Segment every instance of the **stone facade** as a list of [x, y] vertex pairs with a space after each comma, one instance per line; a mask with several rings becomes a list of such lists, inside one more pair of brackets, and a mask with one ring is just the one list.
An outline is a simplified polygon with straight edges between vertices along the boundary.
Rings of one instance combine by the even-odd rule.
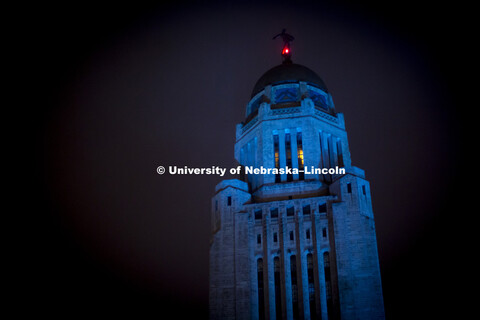
[[[383, 301], [374, 222], [369, 184], [362, 170], [351, 165], [351, 160], [343, 115], [335, 111], [331, 96], [324, 87], [308, 81], [295, 81], [295, 73], [290, 80], [274, 82], [255, 94], [247, 105], [246, 120], [236, 128], [235, 158], [243, 166], [274, 168], [299, 168], [299, 174], [245, 174], [242, 180], [225, 180], [218, 184], [212, 202], [212, 236], [210, 250], [210, 286], [209, 307], [211, 319], [384, 319]], [[345, 168], [344, 174], [309, 174], [307, 168]]]

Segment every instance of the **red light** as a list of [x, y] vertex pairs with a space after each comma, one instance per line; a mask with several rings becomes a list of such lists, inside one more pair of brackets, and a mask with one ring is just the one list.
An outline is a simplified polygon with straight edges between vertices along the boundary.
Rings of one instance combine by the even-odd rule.
[[282, 51], [282, 55], [288, 54], [289, 52], [289, 48], [284, 48]]

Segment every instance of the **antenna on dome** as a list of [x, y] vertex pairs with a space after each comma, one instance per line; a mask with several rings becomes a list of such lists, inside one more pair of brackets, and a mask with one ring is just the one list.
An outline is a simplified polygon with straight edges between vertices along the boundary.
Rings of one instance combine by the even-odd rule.
[[281, 37], [284, 43], [281, 54], [283, 58], [283, 63], [291, 63], [291, 55], [292, 55], [291, 51], [290, 44], [294, 39], [294, 37], [286, 32], [286, 29], [283, 29], [282, 32], [273, 37], [273, 40], [277, 38], [277, 37]]

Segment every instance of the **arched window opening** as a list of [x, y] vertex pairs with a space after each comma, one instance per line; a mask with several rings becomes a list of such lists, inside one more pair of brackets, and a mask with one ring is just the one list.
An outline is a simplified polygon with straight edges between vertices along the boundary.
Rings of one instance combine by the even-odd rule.
[[297, 132], [297, 152], [298, 162], [299, 176], [299, 180], [304, 180], [304, 156], [302, 140], [302, 132], [300, 131], [301, 132]]
[[282, 307], [281, 286], [281, 274], [280, 261], [279, 257], [275, 257], [274, 260], [274, 274], [275, 296], [275, 300], [276, 318], [277, 320], [282, 319]]
[[[280, 157], [279, 142], [279, 138], [278, 134], [274, 134], [273, 138], [274, 142], [274, 153], [275, 167], [276, 169], [280, 169]], [[281, 177], [280, 173], [277, 173], [275, 176], [275, 183], [280, 183], [281, 181]]]
[[258, 296], [258, 305], [259, 319], [264, 320], [265, 318], [265, 310], [264, 295], [264, 291], [263, 270], [263, 260], [264, 259], [260, 258], [257, 261], [257, 276]]
[[327, 309], [327, 313], [329, 318], [332, 318], [333, 309], [332, 292], [331, 278], [330, 269], [330, 263], [329, 252], [324, 252], [323, 256], [324, 264], [325, 283], [326, 291]]
[[299, 301], [298, 296], [297, 275], [297, 271], [296, 256], [292, 255], [290, 258], [291, 283], [292, 291], [292, 301], [293, 319], [299, 319], [299, 308], [298, 303]]
[[341, 140], [337, 140], [337, 150], [338, 166], [340, 167], [344, 167], [344, 163], [343, 154], [342, 144]]
[[307, 253], [307, 263], [308, 285], [309, 297], [310, 315], [311, 319], [317, 319], [316, 304], [315, 293], [314, 264], [313, 260], [313, 256], [310, 252], [308, 255]]
[[[286, 167], [291, 168], [292, 168], [292, 152], [291, 141], [291, 137], [290, 133], [286, 133], [285, 136], [285, 143], [286, 163]], [[287, 173], [287, 181], [293, 181], [293, 174], [291, 173]]]

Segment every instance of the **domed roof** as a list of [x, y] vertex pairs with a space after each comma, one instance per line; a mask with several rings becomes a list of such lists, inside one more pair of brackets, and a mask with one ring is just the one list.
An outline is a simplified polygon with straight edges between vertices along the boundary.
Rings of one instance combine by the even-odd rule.
[[272, 68], [262, 75], [255, 85], [252, 93], [252, 97], [264, 89], [267, 85], [297, 82], [301, 81], [306, 82], [310, 85], [317, 87], [323, 91], [328, 92], [326, 85], [323, 81], [315, 72], [308, 68], [304, 66], [297, 64], [284, 62], [282, 64]]

